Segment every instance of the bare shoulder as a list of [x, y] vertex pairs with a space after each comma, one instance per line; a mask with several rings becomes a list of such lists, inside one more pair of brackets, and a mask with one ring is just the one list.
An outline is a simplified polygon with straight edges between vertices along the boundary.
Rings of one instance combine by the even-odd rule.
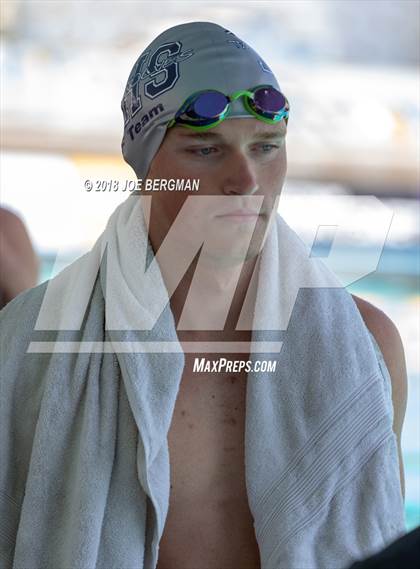
[[407, 376], [404, 349], [398, 329], [390, 318], [382, 311], [372, 304], [353, 294], [352, 296], [367, 327], [374, 337], [380, 348], [382, 353], [390, 375], [392, 383], [392, 395], [394, 411], [394, 431], [400, 437], [406, 409], [407, 397]]
[[8, 220], [12, 221], [19, 220], [19, 217], [13, 212], [5, 207], [0, 207], [0, 221], [4, 222], [8, 222]]
[[35, 256], [28, 232], [24, 223], [20, 217], [10, 210], [0, 207], [0, 234], [3, 242], [16, 254], [18, 254], [23, 257], [26, 262], [30, 263], [34, 263]]
[[16, 229], [20, 231], [26, 231], [23, 223], [19, 216], [12, 211], [1, 206], [0, 211], [0, 224], [2, 228], [7, 229]]

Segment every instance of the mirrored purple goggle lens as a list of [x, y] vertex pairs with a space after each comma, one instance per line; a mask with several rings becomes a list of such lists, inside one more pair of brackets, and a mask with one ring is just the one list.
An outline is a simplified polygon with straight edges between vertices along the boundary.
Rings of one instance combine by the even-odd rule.
[[274, 112], [278, 112], [282, 110], [285, 106], [286, 102], [285, 98], [280, 92], [270, 88], [263, 88], [257, 90], [254, 94], [254, 105], [263, 111]]
[[193, 104], [194, 112], [199, 116], [205, 118], [211, 118], [216, 117], [222, 113], [225, 109], [228, 103], [227, 97], [221, 93], [215, 92], [210, 92], [208, 93], [204, 93], [199, 96]]

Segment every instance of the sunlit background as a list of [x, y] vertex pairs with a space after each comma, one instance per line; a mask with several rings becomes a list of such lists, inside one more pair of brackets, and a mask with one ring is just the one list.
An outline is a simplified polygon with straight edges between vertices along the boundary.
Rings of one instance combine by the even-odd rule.
[[[102, 230], [108, 217], [127, 194], [84, 190], [84, 180], [135, 179], [121, 157], [122, 117], [120, 103], [129, 71], [143, 48], [159, 33], [170, 26], [194, 20], [211, 21], [224, 25], [256, 49], [273, 69], [292, 106], [287, 139], [288, 175], [280, 203], [280, 213], [317, 254], [327, 259], [334, 248], [334, 267], [350, 291], [374, 303], [393, 319], [401, 334], [406, 352], [409, 385], [408, 404], [403, 435], [403, 448], [406, 477], [406, 516], [408, 529], [420, 525], [419, 252], [419, 40], [420, 6], [417, 0], [331, 0], [259, 2], [203, 2], [45, 1], [1, 0], [1, 117], [2, 121], [1, 204], [19, 213], [27, 227], [41, 261], [40, 283], [89, 249]], [[338, 243], [328, 231], [313, 233], [318, 224], [327, 227], [340, 224], [345, 210], [348, 224]]]

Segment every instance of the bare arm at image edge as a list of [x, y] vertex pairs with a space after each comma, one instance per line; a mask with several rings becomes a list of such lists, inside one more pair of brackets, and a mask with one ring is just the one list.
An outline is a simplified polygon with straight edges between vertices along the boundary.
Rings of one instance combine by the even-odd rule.
[[0, 208], [0, 308], [26, 289], [33, 287], [37, 284], [39, 265], [38, 259], [35, 253], [27, 231], [22, 221], [17, 215], [6, 209]]
[[405, 491], [404, 470], [401, 445], [401, 438], [403, 425], [407, 403], [407, 374], [404, 350], [400, 335], [395, 325], [387, 315], [373, 305], [354, 295], [352, 295], [367, 327], [375, 339], [382, 353], [383, 357], [391, 378], [392, 388], [392, 399], [394, 415], [393, 422], [393, 430], [397, 437], [400, 469], [401, 486], [403, 498], [405, 499]]

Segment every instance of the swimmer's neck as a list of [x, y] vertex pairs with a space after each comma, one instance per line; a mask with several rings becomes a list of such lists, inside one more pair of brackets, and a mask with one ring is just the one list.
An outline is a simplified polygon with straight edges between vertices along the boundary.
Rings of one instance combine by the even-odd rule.
[[[218, 332], [222, 335], [222, 331], [231, 332], [236, 330], [238, 320], [241, 313], [251, 280], [252, 275], [256, 267], [258, 255], [238, 265], [214, 271], [214, 267], [204, 265], [200, 270], [200, 275], [195, 285], [199, 287], [196, 294], [191, 286], [197, 265], [198, 259], [194, 260], [169, 300], [177, 328], [182, 315], [182, 326], [184, 330], [200, 330], [203, 337], [202, 327], [197, 328], [197, 319], [204, 320], [209, 323], [213, 336]], [[251, 304], [248, 306], [253, 306], [255, 299], [250, 297]], [[216, 324], [225, 321], [224, 326]], [[204, 318], [207, 313], [208, 318]]]

